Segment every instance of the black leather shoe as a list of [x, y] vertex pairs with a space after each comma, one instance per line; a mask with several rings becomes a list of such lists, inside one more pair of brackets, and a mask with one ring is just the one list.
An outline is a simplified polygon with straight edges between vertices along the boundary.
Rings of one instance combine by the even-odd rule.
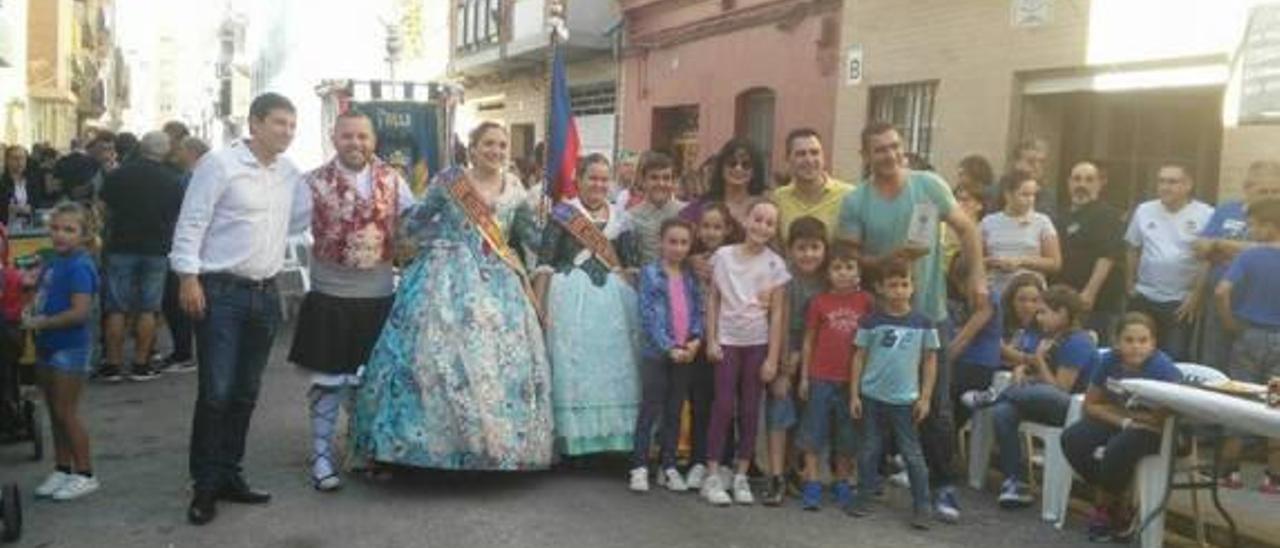
[[242, 480], [238, 480], [220, 490], [217, 495], [217, 499], [229, 502], [243, 504], [267, 504], [271, 499], [271, 494], [265, 491], [257, 490], [250, 487]]
[[213, 492], [209, 491], [197, 491], [194, 496], [188, 510], [187, 516], [189, 523], [197, 526], [206, 524], [214, 519], [216, 515], [216, 502], [217, 498]]

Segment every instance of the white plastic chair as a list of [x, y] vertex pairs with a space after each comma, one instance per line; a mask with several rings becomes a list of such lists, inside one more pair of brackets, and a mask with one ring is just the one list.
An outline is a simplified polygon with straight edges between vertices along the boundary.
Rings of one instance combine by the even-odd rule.
[[1032, 423], [1023, 422], [1024, 432], [1028, 425], [1045, 429], [1041, 438], [1046, 448], [1046, 456], [1043, 472], [1042, 519], [1048, 522], [1052, 522], [1058, 530], [1064, 527], [1068, 511], [1074, 472], [1062, 451], [1061, 434], [1065, 429], [1083, 418], [1084, 394], [1076, 394], [1072, 396], [1067, 416], [1062, 427], [1058, 428]]
[[[969, 423], [968, 458], [968, 475], [970, 487], [976, 490], [983, 490], [990, 463], [991, 451], [994, 444], [994, 414], [991, 406], [973, 410]], [[1000, 371], [993, 376], [992, 385], [1006, 387], [1011, 382], [1012, 376], [1010, 372]]]
[[[1061, 445], [1061, 435], [1063, 430], [1083, 417], [1083, 394], [1072, 395], [1071, 403], [1063, 427], [1058, 427], [1026, 421], [1021, 422], [1019, 431], [1024, 435], [1039, 439], [1045, 448], [1043, 472], [1042, 519], [1061, 530], [1065, 524], [1074, 473], [1065, 457]], [[975, 411], [970, 423], [970, 437], [968, 451], [968, 470], [970, 486], [978, 491], [983, 489], [990, 463], [991, 450], [994, 444], [994, 417], [990, 407]], [[1098, 349], [1099, 362], [1109, 355], [1111, 349]], [[1029, 461], [1032, 456], [1029, 449], [1026, 454]], [[1009, 376], [1007, 372], [998, 374]]]
[[[1081, 419], [1084, 395], [1078, 394], [1072, 397], [1067, 417], [1063, 427], [1059, 427], [1027, 421], [1020, 423], [1019, 431], [1022, 435], [1039, 439], [1044, 448], [1042, 504], [1042, 520], [1053, 523], [1059, 528], [1063, 527], [1069, 502], [1073, 472], [1061, 448], [1061, 435], [1064, 428]], [[994, 422], [991, 408], [978, 410], [973, 416], [969, 452], [969, 471], [970, 487], [979, 490], [983, 489], [990, 461], [991, 452], [994, 442]], [[1026, 455], [1030, 461], [1032, 452], [1028, 450]]]
[[[1139, 461], [1135, 476], [1136, 485], [1135, 494], [1138, 498], [1139, 514], [1138, 519], [1143, 520], [1164, 502], [1169, 485], [1170, 469], [1173, 463], [1174, 418], [1168, 418], [1163, 429], [1160, 451]], [[1144, 548], [1158, 548], [1163, 546], [1165, 515], [1164, 511], [1154, 516], [1141, 532], [1140, 545]]]
[[[1065, 525], [1069, 507], [1070, 495], [1075, 474], [1062, 451], [1061, 434], [1066, 428], [1083, 419], [1084, 394], [1077, 394], [1072, 396], [1067, 416], [1062, 427], [1054, 429], [1054, 437], [1050, 439], [1047, 431], [1045, 437], [1041, 438], [1046, 448], [1045, 466], [1043, 470], [1042, 517], [1045, 521], [1054, 523], [1055, 528], [1061, 530]], [[1111, 348], [1098, 348], [1096, 364], [1100, 364], [1110, 356]], [[1046, 429], [1053, 428], [1043, 425], [1036, 425]], [[1023, 423], [1024, 428], [1030, 423]]]
[[297, 276], [301, 293], [282, 291], [280, 302], [282, 317], [287, 319], [290, 315], [290, 309], [288, 305], [288, 298], [305, 294], [310, 291], [311, 286], [310, 271], [310, 250], [314, 240], [309, 230], [300, 234], [287, 236], [286, 242], [284, 262], [279, 276]]

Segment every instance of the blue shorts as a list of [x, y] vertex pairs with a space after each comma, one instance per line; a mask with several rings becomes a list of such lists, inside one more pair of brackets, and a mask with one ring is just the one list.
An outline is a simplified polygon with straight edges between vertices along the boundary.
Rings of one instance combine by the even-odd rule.
[[808, 452], [821, 454], [834, 445], [835, 452], [843, 456], [856, 456], [856, 442], [854, 424], [849, 409], [849, 382], [840, 383], [813, 379], [809, 382], [810, 393], [804, 411], [797, 443], [799, 447]]
[[770, 394], [766, 399], [766, 429], [771, 432], [790, 429], [798, 423], [798, 415], [794, 400], [789, 396], [785, 398], [775, 398]]
[[46, 368], [60, 374], [76, 376], [88, 376], [91, 372], [91, 358], [92, 352], [87, 348], [57, 349], [37, 348], [37, 367]]
[[105, 261], [106, 280], [104, 308], [107, 313], [137, 313], [158, 312], [161, 308], [168, 266], [167, 258], [163, 256], [152, 256], [129, 254], [107, 254]]

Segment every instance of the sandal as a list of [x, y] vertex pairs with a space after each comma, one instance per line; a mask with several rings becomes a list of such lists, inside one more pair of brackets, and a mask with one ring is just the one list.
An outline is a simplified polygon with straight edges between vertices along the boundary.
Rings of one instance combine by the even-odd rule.
[[[311, 459], [310, 464], [312, 468], [311, 481], [314, 489], [321, 492], [330, 492], [341, 488], [342, 483], [336, 467], [329, 456], [325, 455], [319, 455]], [[328, 465], [329, 473], [321, 475], [316, 473], [316, 465], [322, 458]]]

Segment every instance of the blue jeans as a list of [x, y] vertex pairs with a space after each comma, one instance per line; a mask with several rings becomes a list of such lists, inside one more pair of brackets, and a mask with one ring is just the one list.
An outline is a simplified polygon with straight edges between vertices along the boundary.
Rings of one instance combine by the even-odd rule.
[[37, 348], [37, 367], [49, 369], [61, 374], [70, 376], [87, 377], [91, 372], [91, 348], [77, 348], [57, 349]]
[[689, 389], [690, 379], [697, 364], [691, 363], [682, 364], [676, 363], [666, 356], [645, 357], [641, 365], [642, 387], [642, 401], [635, 428], [631, 464], [634, 469], [647, 465], [654, 422], [659, 422], [660, 463], [663, 470], [676, 467], [676, 452], [680, 429], [681, 408]]
[[1071, 395], [1050, 383], [1031, 383], [1011, 386], [1002, 392], [1000, 398], [992, 408], [996, 438], [999, 448], [1001, 470], [1006, 478], [1018, 481], [1025, 479], [1024, 458], [1019, 427], [1023, 420], [1054, 426], [1060, 426], [1064, 423], [1070, 405]]
[[151, 256], [131, 254], [108, 254], [105, 261], [106, 273], [109, 281], [106, 285], [106, 297], [103, 304], [107, 313], [143, 313], [160, 311], [164, 293], [166, 275], [168, 274], [168, 261], [166, 256]]
[[259, 391], [261, 375], [267, 363], [274, 336], [280, 322], [279, 296], [273, 283], [255, 287], [223, 275], [207, 275], [200, 278], [206, 301], [205, 316], [196, 323], [198, 362], [198, 392], [190, 446], [189, 467], [197, 491], [216, 491], [240, 480], [240, 464], [245, 451], [245, 440]]
[[172, 357], [188, 360], [194, 358], [193, 349], [194, 327], [190, 317], [181, 310], [179, 302], [179, 290], [180, 282], [176, 273], [170, 271], [166, 277], [162, 306], [165, 322], [168, 326], [173, 344], [173, 350]]
[[[919, 435], [929, 472], [929, 479], [933, 488], [937, 489], [951, 487], [955, 484], [956, 469], [955, 462], [957, 442], [956, 436], [957, 424], [953, 402], [954, 382], [958, 380], [953, 365], [949, 367], [940, 355], [937, 366], [935, 384], [930, 407], [930, 414], [919, 424]], [[943, 349], [949, 346], [955, 330], [949, 319], [938, 325]]]
[[849, 383], [828, 381], [816, 379], [810, 381], [808, 399], [803, 412], [796, 444], [806, 451], [824, 456], [829, 448], [834, 448], [838, 455], [851, 457], [856, 456], [856, 439], [853, 422], [849, 412]]
[[858, 495], [864, 502], [879, 490], [881, 481], [879, 465], [883, 456], [883, 433], [886, 429], [891, 432], [900, 453], [906, 463], [911, 486], [914, 507], [918, 511], [930, 511], [929, 474], [912, 416], [912, 405], [893, 405], [862, 396], [862, 443], [858, 461], [860, 480]]
[[769, 391], [766, 395], [765, 415], [766, 421], [766, 430], [770, 432], [789, 431], [798, 423], [799, 415], [796, 402], [791, 395], [783, 398], [775, 398]]

